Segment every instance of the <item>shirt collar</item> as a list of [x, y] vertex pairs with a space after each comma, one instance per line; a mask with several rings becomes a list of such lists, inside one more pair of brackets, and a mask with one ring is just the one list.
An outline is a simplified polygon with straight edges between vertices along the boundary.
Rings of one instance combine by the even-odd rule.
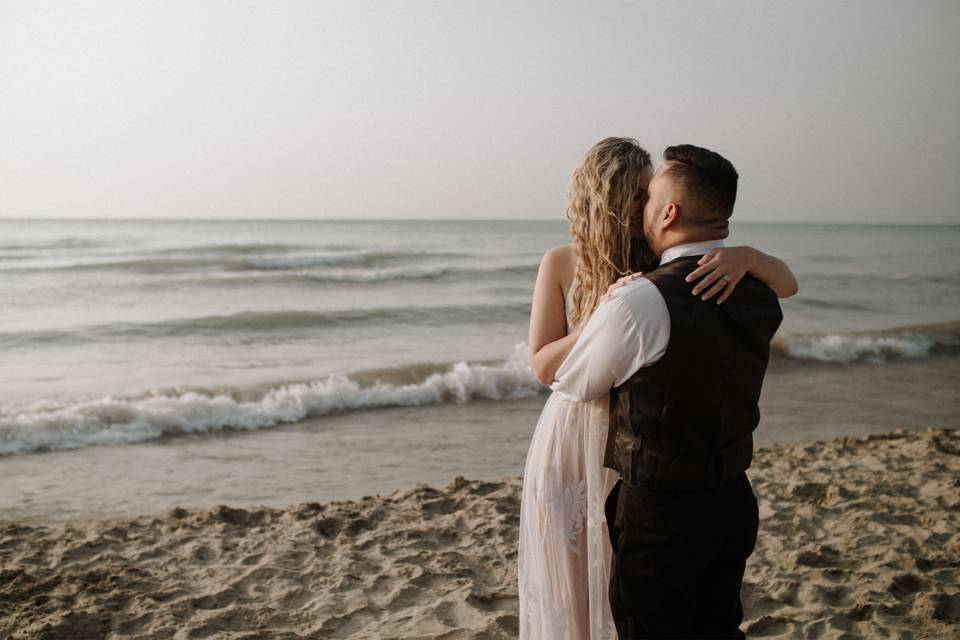
[[682, 257], [707, 254], [710, 251], [724, 246], [724, 241], [721, 239], [682, 244], [674, 246], [664, 251], [661, 257], [660, 264], [662, 265]]

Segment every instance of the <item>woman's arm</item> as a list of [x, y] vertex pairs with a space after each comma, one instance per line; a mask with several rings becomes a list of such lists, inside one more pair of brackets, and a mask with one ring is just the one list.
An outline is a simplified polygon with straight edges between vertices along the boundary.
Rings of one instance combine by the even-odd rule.
[[531, 314], [528, 341], [531, 366], [538, 380], [545, 385], [553, 383], [556, 372], [580, 335], [580, 328], [567, 336], [565, 299], [561, 284], [561, 276], [567, 267], [565, 251], [570, 251], [565, 247], [558, 247], [547, 252], [541, 261], [535, 286]]
[[779, 298], [786, 298], [796, 294], [798, 290], [798, 283], [788, 266], [782, 260], [747, 246], [718, 248], [705, 254], [699, 261], [700, 266], [685, 278], [689, 282], [702, 278], [691, 291], [695, 295], [702, 295], [702, 300], [707, 300], [719, 293], [717, 304], [724, 302], [733, 291], [742, 277], [748, 273], [771, 287]]

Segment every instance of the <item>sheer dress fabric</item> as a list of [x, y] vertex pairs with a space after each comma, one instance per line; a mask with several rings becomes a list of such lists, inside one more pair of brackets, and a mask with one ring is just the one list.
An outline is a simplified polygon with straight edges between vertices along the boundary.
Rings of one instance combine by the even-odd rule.
[[[521, 507], [518, 564], [521, 640], [604, 640], [617, 638], [609, 607], [608, 584], [611, 550], [604, 513], [605, 500], [617, 480], [617, 473], [602, 466], [607, 434], [609, 390], [626, 382], [638, 369], [656, 362], [665, 354], [670, 338], [670, 320], [665, 301], [653, 283], [642, 277], [620, 287], [597, 306], [578, 340], [556, 373], [553, 390], [540, 416], [526, 459]], [[679, 245], [662, 253], [661, 264], [689, 255], [701, 255], [724, 244], [721, 240]], [[569, 311], [571, 300], [569, 292], [566, 303]]]
[[[579, 401], [563, 391], [554, 391], [545, 403], [529, 447], [523, 480], [518, 551], [518, 589], [520, 604], [520, 640], [617, 640], [617, 635], [610, 610], [608, 591], [611, 551], [604, 510], [605, 500], [617, 480], [616, 473], [602, 466], [607, 430], [608, 394], [589, 401]], [[568, 292], [567, 309], [571, 305]]]

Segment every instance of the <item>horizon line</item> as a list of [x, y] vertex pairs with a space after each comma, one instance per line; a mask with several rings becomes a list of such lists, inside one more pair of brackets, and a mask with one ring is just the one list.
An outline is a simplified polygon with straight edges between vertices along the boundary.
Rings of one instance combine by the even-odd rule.
[[[79, 222], [83, 221], [96, 222], [215, 222], [394, 222], [565, 222], [562, 218], [446, 218], [441, 217], [431, 218], [321, 218], [293, 217], [289, 218], [267, 217], [104, 217], [0, 217], [0, 222]], [[753, 220], [731, 220], [732, 224], [740, 223], [755, 224], [786, 225], [857, 226], [900, 226], [904, 227], [929, 226], [960, 226], [960, 221], [949, 222], [945, 221], [933, 222], [880, 222], [810, 221]]]

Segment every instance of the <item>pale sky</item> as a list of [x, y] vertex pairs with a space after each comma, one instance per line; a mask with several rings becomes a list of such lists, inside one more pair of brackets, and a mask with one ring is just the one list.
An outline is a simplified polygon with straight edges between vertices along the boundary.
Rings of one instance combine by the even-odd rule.
[[238, 218], [563, 218], [569, 174], [593, 142], [610, 135], [636, 137], [657, 159], [668, 144], [691, 143], [713, 148], [733, 161], [741, 176], [735, 220], [801, 222], [960, 223], [960, 1], [946, 1], [526, 2], [461, 1], [349, 2], [57, 2], [0, 2], [0, 217]]

